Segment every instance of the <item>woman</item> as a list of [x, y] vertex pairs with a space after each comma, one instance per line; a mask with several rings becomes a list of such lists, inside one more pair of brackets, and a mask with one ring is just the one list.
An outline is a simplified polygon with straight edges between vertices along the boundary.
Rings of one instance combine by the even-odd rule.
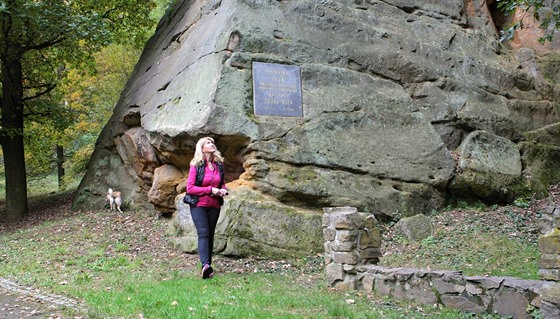
[[190, 168], [187, 183], [187, 193], [191, 195], [195, 195], [199, 196], [198, 204], [190, 207], [191, 216], [197, 231], [198, 241], [198, 252], [202, 267], [202, 278], [205, 279], [214, 277], [212, 265], [212, 255], [214, 236], [215, 230], [223, 201], [223, 197], [227, 195], [227, 190], [224, 181], [223, 158], [214, 143], [214, 139], [210, 137], [204, 137], [197, 142], [194, 156], [190, 163]]

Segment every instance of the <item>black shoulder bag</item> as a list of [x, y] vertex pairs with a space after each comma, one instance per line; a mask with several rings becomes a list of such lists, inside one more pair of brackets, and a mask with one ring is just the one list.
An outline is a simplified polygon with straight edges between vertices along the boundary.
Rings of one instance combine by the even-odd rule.
[[[205, 163], [202, 164], [204, 165], [200, 165], [196, 167], [196, 178], [195, 185], [197, 186], [201, 186], [204, 175]], [[190, 205], [191, 207], [195, 207], [199, 200], [199, 196], [197, 195], [191, 195], [187, 193], [186, 194], [183, 199], [183, 203]]]

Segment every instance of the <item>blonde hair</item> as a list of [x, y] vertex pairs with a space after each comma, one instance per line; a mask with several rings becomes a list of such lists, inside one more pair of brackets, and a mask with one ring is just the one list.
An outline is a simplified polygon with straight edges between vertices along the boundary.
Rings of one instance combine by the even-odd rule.
[[[195, 149], [195, 153], [193, 158], [190, 163], [190, 165], [195, 166], [203, 165], [202, 164], [205, 159], [204, 154], [202, 150], [204, 143], [208, 140], [212, 141], [212, 143], [214, 143], [214, 139], [210, 137], [202, 137], [197, 143]], [[217, 162], [222, 163], [224, 162], [224, 159], [221, 154], [216, 147], [216, 151], [212, 154], [212, 156], [211, 160], [213, 160]]]

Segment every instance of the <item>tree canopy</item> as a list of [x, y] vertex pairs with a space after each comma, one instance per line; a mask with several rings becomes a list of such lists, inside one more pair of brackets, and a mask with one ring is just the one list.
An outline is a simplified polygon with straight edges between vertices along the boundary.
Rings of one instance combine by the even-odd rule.
[[[76, 113], [66, 107], [61, 91], [56, 92], [55, 88], [66, 79], [69, 70], [78, 70], [91, 69], [94, 63], [93, 54], [111, 43], [126, 44], [137, 47], [142, 46], [153, 30], [155, 22], [150, 14], [157, 4], [155, 0], [47, 0], [40, 1], [25, 0], [0, 0], [0, 33], [1, 95], [0, 140], [4, 156], [6, 187], [6, 216], [0, 216], [3, 220], [19, 220], [27, 213], [27, 196], [24, 148], [24, 123], [50, 123], [49, 127], [61, 135], [68, 126]], [[28, 133], [37, 127], [29, 127]]]

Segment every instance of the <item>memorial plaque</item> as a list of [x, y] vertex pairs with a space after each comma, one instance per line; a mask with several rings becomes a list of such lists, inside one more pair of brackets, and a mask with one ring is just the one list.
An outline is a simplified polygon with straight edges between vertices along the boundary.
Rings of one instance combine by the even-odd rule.
[[254, 113], [257, 115], [264, 115], [294, 117], [303, 117], [301, 81], [301, 75], [299, 66], [257, 62], [253, 62], [253, 81]]

